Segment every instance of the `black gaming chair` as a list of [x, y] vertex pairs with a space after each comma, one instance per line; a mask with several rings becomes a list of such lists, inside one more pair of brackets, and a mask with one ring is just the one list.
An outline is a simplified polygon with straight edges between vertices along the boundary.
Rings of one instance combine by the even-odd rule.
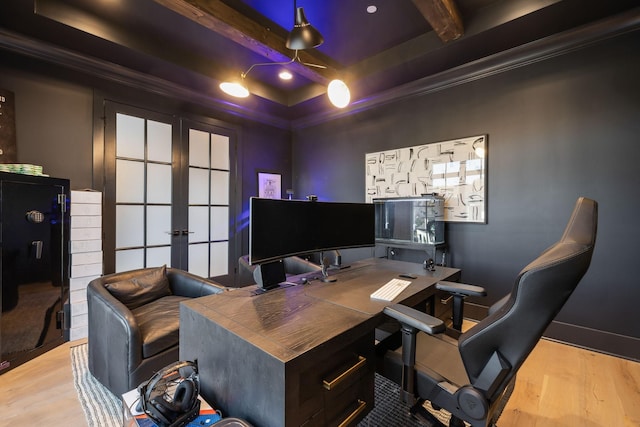
[[597, 202], [581, 197], [577, 202], [572, 215], [561, 239], [523, 269], [516, 279], [511, 292], [492, 307], [488, 316], [455, 340], [443, 333], [445, 329], [442, 321], [405, 306], [397, 304], [387, 307], [384, 312], [402, 323], [403, 345], [401, 350], [386, 352], [384, 366], [384, 375], [402, 385], [402, 398], [418, 412], [422, 409], [422, 403], [427, 399], [435, 409], [444, 409], [452, 414], [449, 426], [462, 426], [464, 420], [474, 427], [494, 426], [513, 389], [517, 371], [538, 342], [545, 330], [561, 309], [589, 267], [596, 238], [597, 224]]

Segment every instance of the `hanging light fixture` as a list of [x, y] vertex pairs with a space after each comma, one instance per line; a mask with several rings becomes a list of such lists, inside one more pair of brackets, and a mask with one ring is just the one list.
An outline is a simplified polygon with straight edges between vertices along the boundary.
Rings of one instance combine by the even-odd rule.
[[302, 7], [297, 8], [296, 0], [294, 0], [294, 21], [295, 23], [286, 40], [286, 47], [292, 50], [301, 50], [313, 48], [320, 46], [325, 40], [318, 30], [313, 27], [308, 21], [305, 15]]
[[347, 85], [341, 80], [336, 79], [329, 82], [327, 93], [330, 101], [335, 107], [340, 108], [345, 108], [350, 102], [350, 91]]
[[229, 95], [239, 98], [244, 98], [249, 97], [250, 93], [244, 81], [245, 73], [241, 73], [240, 79], [238, 79], [231, 81], [227, 81], [220, 83], [219, 88], [224, 92]]
[[[220, 83], [220, 89], [227, 94], [235, 97], [244, 98], [249, 96], [250, 92], [245, 83], [245, 78], [252, 69], [260, 66], [287, 65], [297, 61], [306, 66], [325, 69], [327, 67], [323, 65], [303, 62], [298, 55], [298, 51], [317, 47], [324, 42], [323, 36], [308, 21], [305, 15], [302, 7], [298, 8], [295, 0], [294, 3], [295, 22], [294, 27], [289, 34], [286, 41], [286, 47], [295, 51], [293, 58], [289, 61], [281, 62], [259, 63], [253, 64], [244, 72], [240, 74], [240, 80], [230, 81]], [[330, 102], [338, 108], [345, 108], [350, 102], [350, 91], [346, 84], [340, 80], [333, 80], [329, 83], [327, 91]]]

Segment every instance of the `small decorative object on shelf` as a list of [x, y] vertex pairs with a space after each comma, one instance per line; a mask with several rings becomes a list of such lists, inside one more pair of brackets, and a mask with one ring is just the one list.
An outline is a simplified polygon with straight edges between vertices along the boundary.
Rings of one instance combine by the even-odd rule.
[[26, 164], [8, 163], [0, 164], [0, 172], [6, 172], [38, 176], [49, 176], [43, 173], [43, 167], [38, 165]]

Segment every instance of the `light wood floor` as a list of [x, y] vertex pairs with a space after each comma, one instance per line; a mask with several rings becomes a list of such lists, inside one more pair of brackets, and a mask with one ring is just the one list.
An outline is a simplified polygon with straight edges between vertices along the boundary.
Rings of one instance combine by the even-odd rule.
[[[542, 339], [519, 372], [516, 388], [498, 423], [500, 427], [516, 426], [521, 427], [640, 427], [640, 363], [617, 358]], [[85, 426], [86, 422], [74, 388], [69, 348], [82, 342], [77, 341], [62, 345], [35, 359], [0, 376], [0, 426], [44, 425], [49, 426]]]

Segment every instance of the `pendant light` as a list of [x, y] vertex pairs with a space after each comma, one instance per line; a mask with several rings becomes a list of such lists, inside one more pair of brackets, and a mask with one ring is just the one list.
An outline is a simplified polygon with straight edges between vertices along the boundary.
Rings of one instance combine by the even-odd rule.
[[[232, 81], [221, 82], [219, 86], [222, 91], [231, 96], [242, 98], [249, 96], [250, 92], [245, 83], [245, 79], [249, 72], [255, 67], [275, 65], [287, 65], [297, 61], [306, 66], [320, 68], [325, 68], [327, 66], [303, 62], [298, 55], [298, 51], [318, 47], [324, 42], [323, 35], [308, 22], [302, 7], [298, 8], [296, 0], [294, 0], [294, 26], [287, 38], [285, 44], [287, 48], [295, 51], [293, 58], [289, 61], [283, 62], [259, 63], [251, 65], [247, 71], [240, 74], [241, 79]], [[342, 81], [336, 79], [331, 81], [328, 86], [327, 91], [328, 96], [331, 103], [338, 108], [343, 108], [350, 104], [350, 91], [346, 84]]]
[[302, 50], [314, 48], [320, 46], [325, 40], [318, 30], [313, 27], [308, 21], [305, 15], [302, 7], [297, 8], [296, 0], [294, 0], [294, 21], [295, 23], [286, 40], [286, 47], [292, 50]]

